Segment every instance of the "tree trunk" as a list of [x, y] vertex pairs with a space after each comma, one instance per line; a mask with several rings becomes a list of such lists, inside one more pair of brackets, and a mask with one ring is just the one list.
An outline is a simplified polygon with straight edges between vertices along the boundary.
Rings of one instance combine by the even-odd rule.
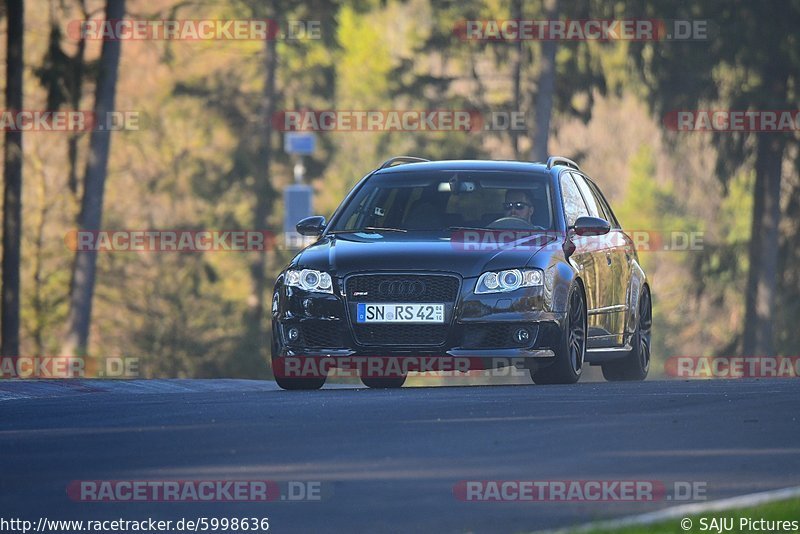
[[[74, 65], [75, 71], [73, 84], [69, 91], [70, 95], [70, 103], [73, 110], [79, 110], [81, 105], [83, 82], [85, 67], [85, 56], [86, 40], [81, 34], [74, 59]], [[78, 197], [78, 180], [77, 176], [78, 162], [78, 144], [83, 132], [70, 132], [68, 139], [68, 160], [69, 164], [68, 173], [68, 186], [76, 201]], [[84, 19], [88, 19], [89, 15], [86, 9], [85, 0], [80, 0], [79, 2]]]
[[[266, 230], [268, 217], [274, 196], [271, 178], [272, 148], [272, 117], [275, 111], [276, 89], [276, 73], [278, 61], [275, 38], [268, 38], [265, 42], [265, 74], [261, 118], [262, 127], [260, 132], [262, 144], [259, 157], [260, 175], [255, 178], [255, 202], [253, 216], [253, 222], [255, 230]], [[265, 250], [257, 254], [250, 268], [252, 293], [249, 302], [249, 314], [251, 335], [255, 337], [256, 346], [260, 348], [264, 346], [264, 324], [265, 294], [267, 285], [266, 270], [269, 251]]]
[[[541, 46], [541, 63], [538, 76], [534, 123], [533, 142], [531, 157], [533, 161], [546, 161], [548, 154], [548, 139], [554, 99], [556, 70], [555, 59], [557, 47], [557, 40], [544, 40]], [[557, 19], [557, 0], [544, 0], [544, 19], [550, 21]]]
[[[93, 295], [96, 271], [96, 251], [77, 251], [75, 257], [70, 295], [70, 308], [66, 338], [63, 350], [67, 356], [85, 354], [88, 345]], [[110, 146], [111, 135], [109, 128], [95, 128], [91, 133], [89, 153], [84, 180], [84, 187], [81, 210], [79, 217], [79, 230], [96, 231], [101, 227], [104, 189]], [[102, 45], [99, 73], [96, 86], [94, 112], [98, 122], [104, 125], [109, 113], [114, 110], [114, 104], [121, 46], [120, 40], [105, 40]], [[107, 0], [105, 16], [105, 20], [118, 20], [124, 18], [124, 0]]]
[[[756, 160], [755, 165], [756, 177], [751, 234], [749, 246], [749, 267], [747, 284], [743, 350], [744, 355], [755, 356], [773, 356], [775, 352], [773, 321], [775, 311], [779, 259], [780, 201], [782, 161], [786, 146], [786, 136], [779, 133], [757, 133], [756, 138]], [[778, 60], [765, 66], [763, 76], [768, 82], [765, 88], [765, 100], [761, 104], [762, 109], [771, 110], [787, 109], [788, 77], [785, 64]]]
[[[515, 49], [512, 62], [513, 90], [514, 90], [512, 112], [521, 112], [522, 107], [521, 81], [523, 58], [523, 42], [520, 38], [515, 44]], [[513, 0], [512, 9], [512, 19], [519, 21], [523, 19], [523, 11], [522, 0]], [[514, 154], [516, 160], [520, 159], [519, 141], [520, 137], [520, 131], [513, 129], [511, 131]]]
[[773, 318], [775, 310], [778, 269], [780, 207], [781, 169], [786, 142], [783, 135], [772, 133], [758, 133], [757, 137], [756, 176], [751, 237], [749, 248], [749, 268], [746, 295], [746, 307], [744, 331], [743, 354], [753, 356], [771, 356], [775, 354], [773, 328]]
[[[20, 247], [22, 227], [21, 218], [23, 149], [21, 131], [5, 131], [4, 166], [2, 286], [0, 312], [0, 340], [0, 357], [15, 357], [19, 355], [20, 299]], [[6, 0], [7, 22], [6, 107], [9, 112], [17, 112], [23, 110], [23, 68], [24, 2], [17, 0]]]

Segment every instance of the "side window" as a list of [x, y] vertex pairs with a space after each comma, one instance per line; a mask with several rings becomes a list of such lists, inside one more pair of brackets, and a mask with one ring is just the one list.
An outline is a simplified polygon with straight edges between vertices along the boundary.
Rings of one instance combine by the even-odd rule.
[[587, 182], [590, 187], [599, 206], [605, 214], [605, 219], [610, 223], [613, 228], [620, 228], [619, 223], [609, 205], [599, 189], [593, 182]]
[[580, 190], [588, 208], [589, 214], [594, 217], [599, 217], [606, 218], [599, 207], [593, 194], [583, 176], [576, 173], [571, 173]]
[[590, 215], [578, 188], [568, 172], [565, 172], [560, 175], [560, 182], [565, 214], [568, 226], [574, 225], [577, 218], [581, 216], [585, 216]]

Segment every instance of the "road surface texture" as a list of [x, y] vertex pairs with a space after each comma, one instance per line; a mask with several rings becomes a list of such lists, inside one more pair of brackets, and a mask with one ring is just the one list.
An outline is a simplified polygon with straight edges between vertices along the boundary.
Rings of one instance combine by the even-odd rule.
[[[800, 484], [800, 423], [798, 419], [799, 382], [788, 379], [649, 382], [638, 383], [583, 383], [572, 386], [515, 385], [374, 390], [339, 386], [311, 392], [281, 392], [274, 383], [242, 380], [74, 381], [0, 381], [0, 516], [30, 519], [147, 519], [269, 517], [270, 532], [528, 532], [647, 512], [676, 504], [674, 483], [693, 483], [701, 491], [693, 496], [711, 500]], [[66, 491], [70, 483], [89, 481], [270, 480], [287, 496], [289, 480], [320, 488], [316, 500], [256, 502], [84, 502]], [[460, 481], [572, 481], [654, 481], [664, 484], [668, 496], [648, 502], [479, 502], [458, 500], [455, 488]]]

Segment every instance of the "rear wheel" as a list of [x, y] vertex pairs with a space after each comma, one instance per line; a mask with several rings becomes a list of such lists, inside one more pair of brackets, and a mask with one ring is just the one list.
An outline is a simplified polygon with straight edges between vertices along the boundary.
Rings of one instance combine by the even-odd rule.
[[402, 387], [407, 377], [405, 374], [400, 376], [386, 377], [371, 377], [361, 376], [360, 378], [363, 384], [369, 388], [382, 389], [393, 389]]
[[581, 288], [577, 282], [573, 282], [569, 293], [567, 315], [562, 329], [561, 342], [555, 353], [554, 362], [548, 366], [540, 369], [531, 369], [532, 380], [537, 384], [567, 384], [576, 383], [580, 378], [586, 350], [587, 316], [585, 302]]
[[645, 286], [639, 301], [639, 311], [637, 325], [632, 342], [632, 350], [624, 358], [606, 363], [601, 366], [604, 378], [609, 381], [640, 381], [645, 379], [649, 370], [651, 355], [652, 315], [652, 304], [649, 288]]

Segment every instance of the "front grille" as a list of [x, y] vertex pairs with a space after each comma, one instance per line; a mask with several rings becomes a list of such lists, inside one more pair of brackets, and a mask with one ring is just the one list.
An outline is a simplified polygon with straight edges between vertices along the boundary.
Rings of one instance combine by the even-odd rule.
[[531, 336], [530, 341], [526, 346], [531, 346], [535, 341], [538, 329], [528, 324], [518, 323], [504, 323], [500, 324], [471, 324], [462, 326], [462, 348], [467, 349], [489, 349], [520, 348], [520, 344], [515, 341], [513, 337], [516, 330], [521, 327], [525, 327], [529, 329]]
[[[447, 337], [453, 307], [457, 298], [460, 286], [460, 278], [450, 275], [382, 274], [380, 275], [355, 275], [345, 280], [345, 292], [350, 306], [353, 332], [356, 342], [362, 345], [383, 346], [435, 346], [444, 344]], [[371, 303], [391, 302], [398, 303], [443, 303], [445, 307], [445, 324], [358, 324], [354, 322], [355, 315], [352, 311], [358, 302]]]
[[[459, 279], [454, 276], [442, 275], [357, 275], [346, 279], [346, 295], [351, 302], [401, 302], [453, 303], [456, 299], [460, 283]], [[418, 291], [420, 283], [423, 291]]]

